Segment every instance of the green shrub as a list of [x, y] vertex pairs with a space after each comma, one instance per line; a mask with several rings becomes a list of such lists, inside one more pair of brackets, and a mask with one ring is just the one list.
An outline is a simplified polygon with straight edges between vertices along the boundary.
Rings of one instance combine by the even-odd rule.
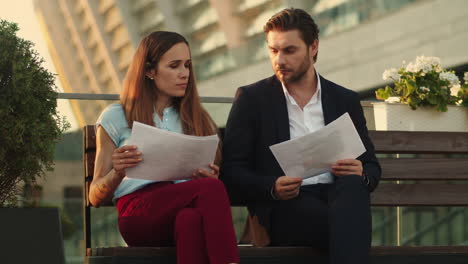
[[42, 67], [43, 60], [33, 48], [33, 43], [15, 36], [18, 30], [17, 24], [8, 22], [0, 19], [0, 147], [0, 206], [12, 206], [17, 205], [20, 183], [34, 184], [37, 177], [43, 177], [46, 170], [52, 170], [55, 143], [63, 132], [70, 126], [67, 121], [56, 113], [57, 95], [54, 75]]

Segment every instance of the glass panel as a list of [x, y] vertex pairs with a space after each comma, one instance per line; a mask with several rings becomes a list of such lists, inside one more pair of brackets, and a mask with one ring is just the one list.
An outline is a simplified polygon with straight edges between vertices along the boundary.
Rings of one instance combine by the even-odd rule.
[[374, 18], [379, 17], [385, 14], [417, 1], [419, 0], [398, 0], [394, 1], [374, 0], [319, 0], [310, 8], [310, 13], [320, 28], [322, 37], [343, 31]]
[[248, 211], [246, 207], [231, 207], [231, 212], [233, 220], [234, 227], [236, 235], [237, 241], [239, 241], [243, 233], [246, 221], [248, 215]]
[[118, 229], [117, 212], [116, 207], [102, 207], [100, 208], [92, 208], [91, 211], [91, 227], [92, 247], [105, 247], [122, 246], [126, 246], [126, 244], [122, 238]]
[[384, 246], [397, 245], [397, 209], [393, 207], [372, 207], [371, 211], [372, 213], [372, 246]]
[[401, 245], [414, 246], [447, 245], [466, 245], [468, 241], [468, 211], [466, 207], [404, 207], [402, 210], [402, 220], [401, 224], [402, 228], [402, 236]]
[[227, 103], [203, 103], [203, 106], [208, 112], [219, 128], [220, 127], [225, 127], [228, 116], [232, 105]]

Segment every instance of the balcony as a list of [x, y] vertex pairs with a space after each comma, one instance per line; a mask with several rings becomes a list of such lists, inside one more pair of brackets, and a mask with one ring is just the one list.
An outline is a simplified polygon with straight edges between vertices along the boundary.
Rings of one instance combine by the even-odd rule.
[[243, 13], [255, 8], [260, 8], [264, 6], [265, 4], [273, 2], [270, 0], [244, 0], [239, 4], [238, 11], [239, 13]]
[[184, 13], [194, 9], [195, 8], [201, 4], [207, 2], [207, 0], [178, 0], [177, 6], [177, 12]]
[[105, 13], [111, 8], [115, 6], [115, 0], [99, 0], [99, 5], [98, 9], [99, 13], [103, 14]]
[[280, 11], [283, 8], [279, 8], [277, 9], [270, 9], [266, 10], [259, 14], [258, 15], [250, 24], [247, 28], [245, 33], [246, 37], [250, 37], [258, 34], [263, 33], [263, 27], [265, 24], [265, 22], [269, 20], [271, 16]]
[[150, 7], [151, 6], [156, 4], [155, 0], [134, 0], [132, 4], [133, 5], [132, 9], [133, 13], [138, 13]]
[[208, 27], [218, 22], [218, 16], [216, 12], [213, 8], [209, 8], [202, 10], [191, 15], [190, 16], [186, 21], [187, 31], [191, 33], [192, 34], [203, 29]]
[[163, 15], [159, 13], [157, 14], [151, 14], [151, 12], [145, 12], [142, 17], [140, 21], [141, 21], [140, 28], [140, 32], [147, 32], [159, 27], [163, 24], [164, 20], [164, 19]]
[[125, 27], [121, 26], [117, 27], [112, 33], [111, 38], [111, 48], [114, 52], [118, 50], [128, 43], [130, 42], [127, 30]]
[[226, 45], [226, 39], [224, 33], [220, 31], [215, 31], [210, 34], [206, 37], [204, 38], [197, 52], [196, 56], [200, 56], [202, 55], [210, 52]]
[[106, 32], [111, 32], [117, 27], [122, 24], [122, 18], [120, 12], [117, 8], [113, 8], [109, 10], [104, 17], [105, 21], [104, 22], [104, 28]]

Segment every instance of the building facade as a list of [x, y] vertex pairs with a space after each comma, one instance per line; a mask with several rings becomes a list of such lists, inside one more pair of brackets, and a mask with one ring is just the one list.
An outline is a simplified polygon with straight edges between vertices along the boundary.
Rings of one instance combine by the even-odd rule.
[[[119, 93], [122, 81], [140, 39], [152, 31], [167, 30], [182, 33], [190, 42], [200, 95], [232, 97], [236, 88], [272, 74], [266, 47], [263, 25], [276, 12], [287, 7], [301, 8], [309, 12], [315, 19], [321, 30], [319, 56], [317, 68], [322, 75], [353, 90], [366, 91], [384, 85], [381, 75], [386, 68], [398, 66], [404, 60], [409, 61], [418, 55], [439, 56], [446, 67], [456, 67], [468, 64], [468, 50], [464, 48], [464, 43], [468, 43], [468, 2], [461, 0], [446, 1], [442, 0], [230, 0], [223, 1], [211, 0], [35, 0], [35, 8], [61, 82], [65, 92], [84, 93]], [[109, 102], [101, 101], [72, 101], [72, 106], [80, 126], [94, 123], [98, 115]], [[221, 126], [229, 106], [213, 105], [207, 107]]]

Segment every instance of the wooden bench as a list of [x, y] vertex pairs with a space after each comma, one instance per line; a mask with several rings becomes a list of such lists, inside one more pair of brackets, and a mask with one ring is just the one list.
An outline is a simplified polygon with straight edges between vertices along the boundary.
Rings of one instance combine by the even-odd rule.
[[[416, 206], [420, 207], [441, 206], [468, 206], [468, 200], [468, 139], [468, 132], [408, 132], [386, 131], [369, 131], [370, 135], [375, 145], [383, 169], [382, 182], [370, 198], [373, 206], [393, 207], [400, 206]], [[95, 153], [95, 135], [94, 126], [85, 126], [84, 131], [84, 160], [85, 166], [84, 191], [85, 195], [84, 204], [84, 220], [86, 255], [86, 263], [175, 263], [175, 248], [166, 247], [142, 248], [134, 247], [117, 247], [91, 248], [91, 210], [88, 198], [89, 186], [93, 177]], [[468, 246], [374, 246], [371, 250], [371, 263], [434, 263], [455, 264], [468, 263]], [[241, 257], [241, 263], [327, 263], [326, 253], [307, 247], [273, 247], [257, 248], [246, 245], [240, 245], [239, 250]], [[426, 157], [425, 154], [440, 154], [436, 157]], [[448, 157], [454, 154], [459, 157]], [[420, 181], [431, 181], [430, 183]]]

